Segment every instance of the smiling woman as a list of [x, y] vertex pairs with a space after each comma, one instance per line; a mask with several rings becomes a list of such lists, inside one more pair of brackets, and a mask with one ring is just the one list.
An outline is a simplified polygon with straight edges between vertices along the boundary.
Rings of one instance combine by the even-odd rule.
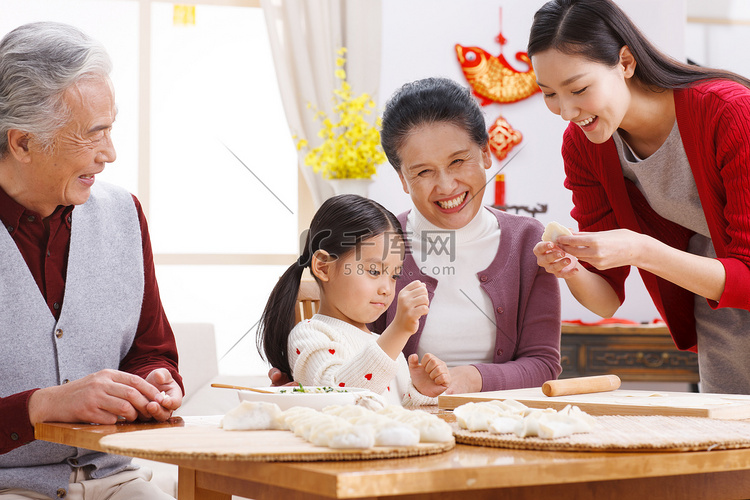
[[487, 182], [485, 173], [492, 165], [488, 142], [482, 147], [477, 146], [461, 128], [449, 122], [438, 122], [431, 124], [425, 124], [415, 128], [400, 150], [401, 157], [404, 161], [399, 175], [405, 192], [411, 195], [415, 208], [436, 225], [444, 229], [458, 229], [465, 226], [475, 217], [482, 205], [482, 195]]
[[750, 160], [750, 79], [723, 70], [691, 66], [664, 55], [644, 35], [612, 0], [551, 0], [535, 13], [528, 50], [549, 110], [570, 122], [564, 135], [562, 152], [566, 175], [565, 186], [572, 191], [573, 211], [581, 232], [559, 237], [557, 243], [541, 242], [534, 249], [539, 263], [552, 275], [562, 278], [579, 302], [602, 317], [613, 316], [625, 299], [624, 284], [631, 267], [637, 267], [655, 304], [680, 349], [698, 351], [701, 392], [750, 393], [750, 374], [745, 366], [750, 349], [750, 237], [750, 176], [747, 165]]
[[[492, 165], [483, 113], [467, 89], [448, 79], [430, 78], [403, 85], [390, 99], [383, 114], [381, 137], [384, 150], [398, 174], [405, 192], [410, 195], [414, 209], [397, 217], [412, 251], [406, 255], [401, 279], [395, 289], [406, 289], [417, 280], [425, 282], [430, 300], [430, 312], [420, 320], [419, 328], [404, 346], [405, 355], [434, 353], [450, 367], [451, 383], [446, 393], [474, 392], [539, 386], [560, 374], [560, 298], [557, 283], [542, 272], [534, 258], [532, 248], [542, 235], [542, 224], [533, 219], [509, 214], [482, 206], [482, 194], [487, 183], [486, 170]], [[380, 332], [397, 320], [397, 309], [393, 304], [374, 326]]]

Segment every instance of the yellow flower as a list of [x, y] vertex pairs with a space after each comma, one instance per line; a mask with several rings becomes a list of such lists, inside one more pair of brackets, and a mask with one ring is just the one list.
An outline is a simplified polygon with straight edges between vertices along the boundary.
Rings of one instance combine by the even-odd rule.
[[[319, 173], [325, 178], [369, 178], [375, 175], [377, 166], [387, 160], [380, 144], [380, 135], [378, 129], [380, 125], [380, 117], [376, 117], [374, 126], [366, 118], [376, 106], [374, 100], [366, 93], [353, 97], [351, 85], [346, 81], [346, 73], [344, 69], [346, 48], [342, 47], [337, 53], [335, 76], [341, 81], [339, 88], [333, 91], [333, 109], [335, 117], [331, 118], [323, 111], [308, 102], [308, 107], [314, 111], [314, 119], [322, 123], [317, 135], [323, 140], [320, 145], [308, 151], [304, 158], [304, 163], [312, 167], [314, 172]], [[296, 137], [298, 150], [308, 149], [308, 141]]]

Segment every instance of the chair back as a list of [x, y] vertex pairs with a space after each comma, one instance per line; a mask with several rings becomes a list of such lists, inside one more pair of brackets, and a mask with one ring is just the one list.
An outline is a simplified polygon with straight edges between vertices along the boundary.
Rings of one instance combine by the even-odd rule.
[[295, 324], [298, 323], [304, 319], [310, 319], [319, 310], [320, 302], [320, 291], [317, 282], [313, 279], [303, 279], [300, 284], [295, 311]]

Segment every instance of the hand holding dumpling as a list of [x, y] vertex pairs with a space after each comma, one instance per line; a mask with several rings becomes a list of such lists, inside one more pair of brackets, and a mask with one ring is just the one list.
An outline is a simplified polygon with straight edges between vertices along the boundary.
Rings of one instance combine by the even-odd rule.
[[542, 238], [542, 241], [536, 244], [533, 251], [537, 258], [538, 265], [557, 278], [569, 278], [578, 273], [578, 261], [576, 257], [565, 252], [558, 243], [558, 237], [572, 235], [572, 231], [558, 223], [553, 221], [546, 225]]

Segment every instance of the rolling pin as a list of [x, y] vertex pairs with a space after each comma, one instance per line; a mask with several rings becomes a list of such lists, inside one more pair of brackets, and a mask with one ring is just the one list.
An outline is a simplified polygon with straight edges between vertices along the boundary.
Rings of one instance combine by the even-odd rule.
[[556, 380], [551, 380], [544, 383], [542, 387], [542, 392], [549, 397], [591, 393], [613, 391], [619, 388], [621, 381], [617, 375], [608, 375], [584, 377]]

